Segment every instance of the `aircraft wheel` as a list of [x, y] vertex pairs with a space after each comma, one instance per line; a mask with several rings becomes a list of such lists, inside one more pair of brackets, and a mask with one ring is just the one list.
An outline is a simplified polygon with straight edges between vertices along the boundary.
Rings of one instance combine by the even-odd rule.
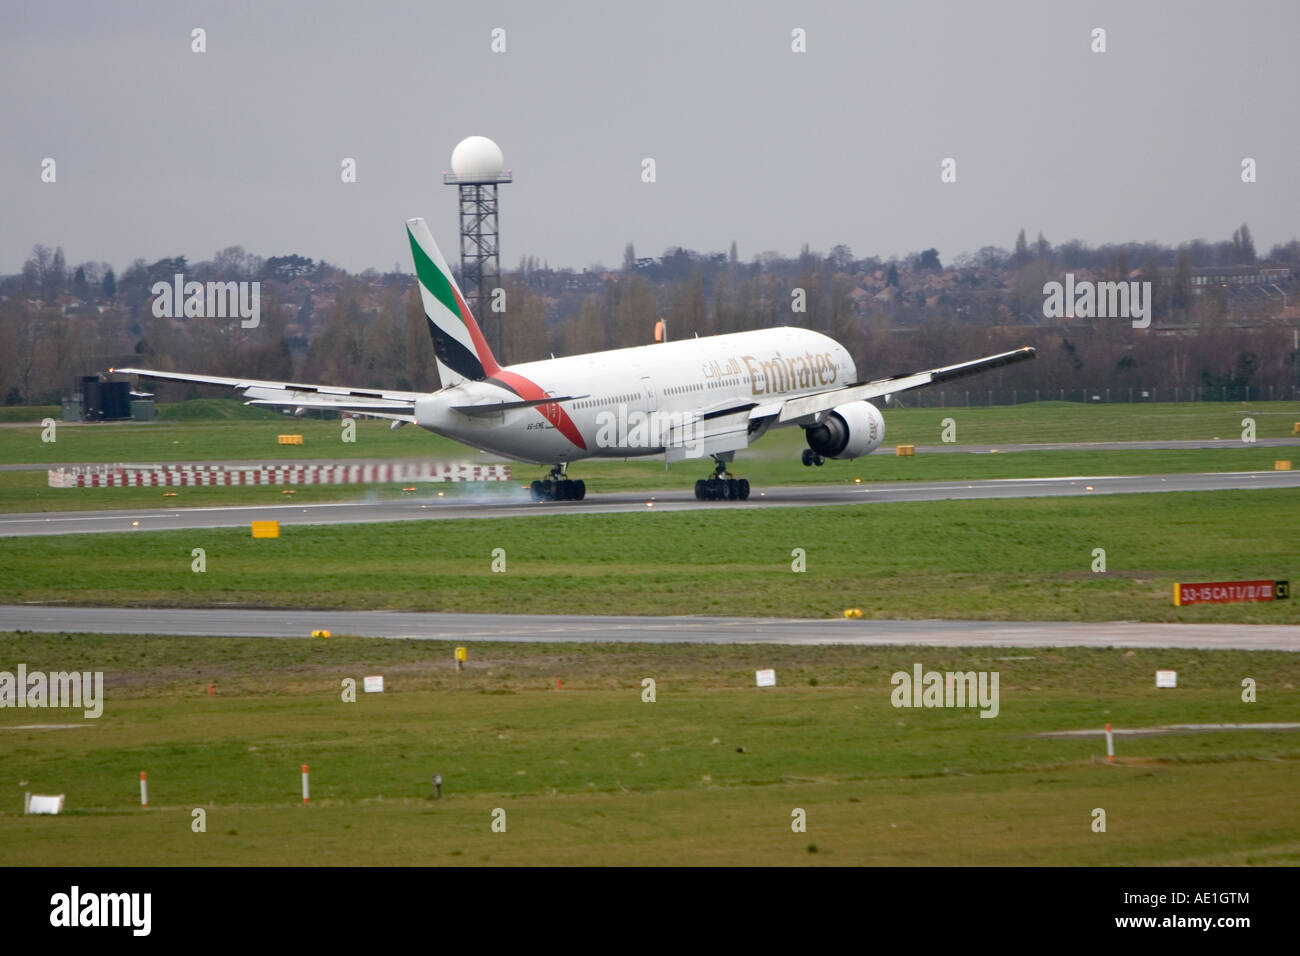
[[531, 482], [530, 489], [530, 496], [533, 501], [539, 501], [543, 500], [542, 483], [540, 480], [535, 480]]
[[812, 466], [814, 453], [810, 448], [808, 449], [804, 449], [801, 456], [801, 461], [804, 466]]
[[735, 478], [730, 478], [726, 480], [726, 496], [727, 500], [739, 500], [739, 483]]
[[741, 478], [738, 482], [739, 500], [747, 500], [750, 493], [750, 485], [747, 479]]
[[706, 483], [704, 479], [700, 479], [695, 482], [694, 490], [696, 499], [699, 500], [705, 500]]
[[816, 454], [813, 459], [813, 464], [819, 467], [825, 464], [825, 459], [821, 454]]
[[585, 480], [579, 479], [574, 481], [573, 486], [573, 492], [572, 500], [579, 501], [583, 500], [585, 497]]

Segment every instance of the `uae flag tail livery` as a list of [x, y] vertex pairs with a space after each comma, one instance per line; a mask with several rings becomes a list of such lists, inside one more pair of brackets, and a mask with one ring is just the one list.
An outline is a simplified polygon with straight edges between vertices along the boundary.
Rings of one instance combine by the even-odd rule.
[[424, 220], [418, 218], [407, 221], [406, 226], [423, 306], [430, 328], [440, 380], [445, 387], [466, 381], [479, 381], [494, 375], [499, 371], [499, 366], [454, 279]]

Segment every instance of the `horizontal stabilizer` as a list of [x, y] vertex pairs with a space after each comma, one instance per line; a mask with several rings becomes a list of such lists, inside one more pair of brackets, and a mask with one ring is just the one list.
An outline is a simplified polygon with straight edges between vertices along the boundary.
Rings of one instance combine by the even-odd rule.
[[588, 396], [562, 396], [538, 399], [456, 406], [452, 406], [453, 410], [471, 416], [479, 416], [492, 415], [511, 410], [529, 408], [548, 404], [578, 400]]
[[313, 400], [297, 400], [290, 397], [279, 399], [258, 399], [248, 400], [243, 403], [252, 406], [308, 409], [315, 410], [328, 410], [380, 415], [402, 415], [410, 417], [414, 415], [414, 405], [409, 403], [383, 402], [358, 402], [354, 403]]

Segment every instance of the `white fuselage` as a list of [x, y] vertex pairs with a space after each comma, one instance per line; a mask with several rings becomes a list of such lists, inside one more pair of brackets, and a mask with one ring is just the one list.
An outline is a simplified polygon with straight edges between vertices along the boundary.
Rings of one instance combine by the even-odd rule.
[[787, 398], [855, 383], [856, 367], [847, 350], [826, 335], [805, 329], [781, 327], [592, 353], [509, 366], [502, 370], [536, 385], [545, 396], [573, 396], [574, 400], [475, 416], [456, 411], [455, 406], [498, 403], [527, 398], [490, 381], [465, 382], [430, 394], [416, 402], [415, 416], [418, 426], [453, 439], [516, 460], [542, 464], [564, 463], [591, 457], [627, 458], [665, 453], [659, 437], [671, 428], [713, 412], [779, 403]]

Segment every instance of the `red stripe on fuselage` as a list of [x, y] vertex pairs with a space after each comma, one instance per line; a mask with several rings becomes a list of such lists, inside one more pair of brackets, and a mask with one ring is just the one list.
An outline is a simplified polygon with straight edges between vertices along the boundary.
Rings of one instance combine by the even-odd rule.
[[[557, 402], [536, 406], [536, 410], [555, 426], [568, 440], [581, 449], [586, 450], [585, 442], [575, 424], [564, 409]], [[499, 369], [489, 378], [507, 387], [526, 400], [534, 400], [547, 398], [545, 391], [535, 383], [516, 373]]]

